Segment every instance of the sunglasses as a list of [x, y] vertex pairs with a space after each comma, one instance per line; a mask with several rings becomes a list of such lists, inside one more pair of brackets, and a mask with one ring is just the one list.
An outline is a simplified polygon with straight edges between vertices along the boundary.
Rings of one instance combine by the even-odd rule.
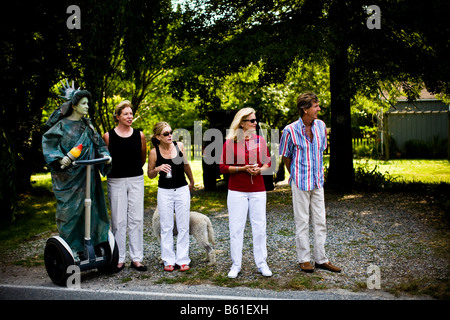
[[160, 135], [162, 135], [166, 137], [173, 134], [173, 131], [169, 131], [171, 132], [165, 132]]
[[257, 122], [257, 119], [252, 119], [248, 120], [249, 119], [245, 120], [241, 120], [245, 122], [249, 121], [249, 122], [253, 123]]

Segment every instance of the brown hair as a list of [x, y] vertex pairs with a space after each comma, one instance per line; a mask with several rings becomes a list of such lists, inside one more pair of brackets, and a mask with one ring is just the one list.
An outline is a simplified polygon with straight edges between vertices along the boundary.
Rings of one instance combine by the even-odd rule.
[[114, 121], [117, 122], [118, 122], [117, 116], [119, 116], [121, 114], [122, 110], [128, 107], [132, 108], [132, 105], [130, 101], [129, 100], [125, 100], [121, 102], [115, 107], [114, 115], [113, 113]]
[[316, 94], [312, 92], [305, 92], [307, 93], [300, 94], [297, 99], [297, 104], [298, 110], [300, 117], [304, 115], [304, 109], [308, 109], [312, 106], [312, 102], [318, 102], [319, 100]]

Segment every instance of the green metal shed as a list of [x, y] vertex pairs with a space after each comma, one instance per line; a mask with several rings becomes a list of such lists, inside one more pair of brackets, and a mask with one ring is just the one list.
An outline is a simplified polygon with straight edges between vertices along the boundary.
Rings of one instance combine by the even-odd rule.
[[413, 102], [408, 102], [407, 100], [399, 99], [394, 107], [391, 107], [383, 116], [383, 130], [384, 134], [383, 138], [385, 155], [388, 159], [393, 156], [390, 152], [394, 143], [396, 147], [397, 152], [403, 155], [411, 156], [413, 147], [417, 149], [421, 146], [427, 146], [430, 148], [444, 148], [444, 150], [435, 150], [437, 155], [442, 153], [450, 159], [450, 145], [449, 147], [450, 133], [449, 123], [450, 121], [450, 106], [435, 98], [423, 98]]

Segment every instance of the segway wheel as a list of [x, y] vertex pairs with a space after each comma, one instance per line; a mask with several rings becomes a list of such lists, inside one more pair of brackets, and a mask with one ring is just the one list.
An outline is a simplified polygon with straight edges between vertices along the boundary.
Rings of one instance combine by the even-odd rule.
[[68, 278], [71, 275], [67, 273], [67, 269], [70, 265], [74, 265], [74, 261], [72, 256], [67, 250], [61, 242], [54, 238], [47, 239], [47, 241], [44, 252], [44, 260], [46, 269], [49, 276], [53, 283], [57, 284], [55, 285], [65, 286]]
[[101, 243], [96, 246], [95, 251], [97, 256], [105, 256], [106, 258], [106, 264], [103, 266], [98, 268], [98, 271], [102, 273], [109, 274], [114, 273], [115, 270], [117, 266], [119, 258], [119, 253], [117, 244], [115, 240], [114, 241], [114, 249], [112, 253], [111, 250], [109, 242], [105, 242]]

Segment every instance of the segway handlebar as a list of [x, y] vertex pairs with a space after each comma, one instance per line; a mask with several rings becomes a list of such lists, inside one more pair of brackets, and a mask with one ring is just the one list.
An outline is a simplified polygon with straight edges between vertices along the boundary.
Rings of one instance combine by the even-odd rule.
[[112, 158], [108, 156], [102, 158], [87, 160], [76, 160], [71, 163], [74, 165], [93, 165], [105, 163], [109, 162], [113, 159]]

